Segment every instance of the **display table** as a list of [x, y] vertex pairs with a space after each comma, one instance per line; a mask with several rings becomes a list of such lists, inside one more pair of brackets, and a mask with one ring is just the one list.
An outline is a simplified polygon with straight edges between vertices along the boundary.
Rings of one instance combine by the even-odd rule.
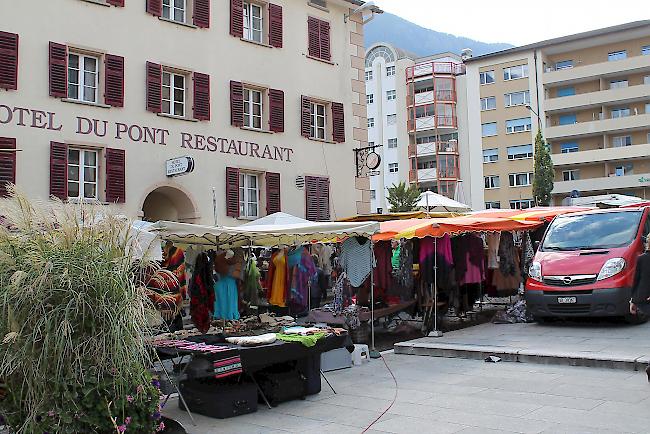
[[[318, 309], [312, 309], [306, 318], [306, 321], [310, 323], [323, 323], [334, 326], [340, 326], [345, 325], [345, 317], [341, 314], [336, 316], [330, 311], [325, 311]], [[416, 300], [412, 300], [410, 301], [374, 310], [374, 318], [375, 320], [395, 315], [415, 305]], [[371, 320], [371, 314], [370, 310], [362, 310], [359, 314], [360, 321], [365, 322]]]

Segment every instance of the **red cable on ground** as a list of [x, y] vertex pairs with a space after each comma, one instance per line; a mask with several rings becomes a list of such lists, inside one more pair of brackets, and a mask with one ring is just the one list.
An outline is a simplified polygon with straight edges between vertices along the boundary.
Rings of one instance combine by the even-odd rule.
[[392, 407], [396, 401], [398, 390], [398, 386], [396, 378], [388, 365], [385, 360], [383, 356], [381, 356], [381, 359], [384, 363], [387, 369], [391, 375], [394, 381], [395, 387], [395, 394], [391, 403], [371, 424], [362, 431], [362, 434], [366, 433], [369, 429], [383, 417]]

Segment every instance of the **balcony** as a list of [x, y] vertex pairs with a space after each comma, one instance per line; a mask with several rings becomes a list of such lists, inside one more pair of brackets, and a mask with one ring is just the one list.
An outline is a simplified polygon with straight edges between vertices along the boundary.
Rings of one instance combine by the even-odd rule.
[[436, 181], [437, 179], [437, 169], [435, 168], [431, 168], [429, 169], [418, 169], [417, 173], [417, 177], [418, 181], [423, 182], [432, 181]]
[[588, 192], [609, 191], [623, 189], [629, 189], [642, 186], [650, 179], [650, 173], [637, 174], [622, 176], [611, 176], [607, 177], [583, 179], [574, 181], [569, 181], [555, 182], [553, 194], [566, 194], [571, 193], [574, 189], [582, 193]]
[[581, 136], [597, 135], [622, 131], [640, 130], [647, 129], [650, 124], [650, 114], [641, 114], [624, 117], [607, 119], [598, 119], [593, 121], [564, 125], [551, 126], [546, 128], [544, 133], [549, 140]]
[[601, 149], [569, 153], [552, 154], [553, 166], [560, 167], [585, 164], [602, 163], [609, 161], [638, 159], [650, 157], [650, 144], [641, 144], [622, 147], [612, 147]]
[[599, 63], [546, 72], [543, 75], [543, 81], [544, 85], [549, 85], [570, 82], [578, 82], [587, 80], [602, 76], [613, 75], [618, 75], [622, 73], [632, 73], [646, 71], [650, 71], [650, 56], [633, 56], [626, 59], [615, 61], [607, 61]]
[[417, 131], [423, 131], [432, 130], [437, 128], [442, 129], [457, 129], [457, 118], [454, 116], [428, 116], [415, 119], [415, 123], [410, 119], [408, 127], [410, 132]]
[[425, 62], [406, 69], [407, 79], [413, 79], [418, 77], [436, 74], [441, 74], [460, 75], [465, 73], [465, 65], [461, 63], [447, 62]]
[[415, 93], [414, 98], [412, 94], [408, 95], [409, 106], [413, 106], [412, 101], [417, 105], [431, 104], [435, 102], [456, 102], [456, 95], [455, 91], [451, 90], [437, 90], [435, 91], [430, 91]]
[[409, 157], [418, 156], [430, 156], [438, 154], [458, 154], [458, 143], [455, 141], [451, 141], [449, 142], [438, 142], [440, 143], [433, 142], [425, 143], [414, 145], [409, 145]]
[[623, 103], [641, 101], [646, 101], [650, 99], [650, 84], [645, 84], [619, 88], [611, 89], [563, 97], [559, 97], [545, 100], [544, 104], [546, 113], [557, 111], [569, 110], [580, 108], [600, 107], [604, 105], [610, 105], [613, 103]]

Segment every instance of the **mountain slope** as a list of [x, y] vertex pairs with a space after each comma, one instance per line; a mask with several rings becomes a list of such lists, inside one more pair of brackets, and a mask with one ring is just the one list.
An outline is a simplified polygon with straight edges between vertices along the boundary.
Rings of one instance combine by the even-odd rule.
[[377, 42], [389, 42], [397, 47], [421, 56], [425, 56], [448, 51], [458, 54], [465, 48], [471, 48], [475, 56], [489, 53], [513, 47], [505, 43], [487, 43], [436, 31], [419, 26], [409, 21], [389, 13], [384, 13], [377, 16], [364, 27], [366, 48]]

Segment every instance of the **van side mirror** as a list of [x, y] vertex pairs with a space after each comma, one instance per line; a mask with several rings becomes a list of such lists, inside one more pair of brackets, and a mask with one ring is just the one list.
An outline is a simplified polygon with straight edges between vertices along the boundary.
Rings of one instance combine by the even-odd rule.
[[534, 244], [534, 250], [537, 251], [538, 251], [541, 243], [539, 242], [541, 241], [535, 241]]

